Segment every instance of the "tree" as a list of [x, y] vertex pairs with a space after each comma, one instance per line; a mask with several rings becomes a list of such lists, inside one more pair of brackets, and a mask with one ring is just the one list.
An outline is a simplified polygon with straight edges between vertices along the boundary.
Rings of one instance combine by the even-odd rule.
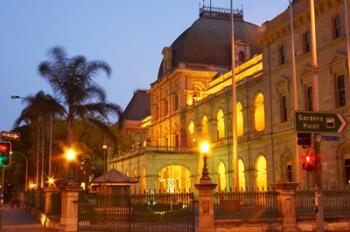
[[75, 120], [79, 120], [86, 124], [97, 127], [104, 131], [107, 135], [115, 140], [115, 137], [107, 124], [109, 113], [116, 114], [119, 118], [122, 114], [122, 109], [116, 104], [106, 102], [106, 95], [104, 91], [94, 80], [98, 75], [102, 71], [106, 72], [107, 76], [110, 76], [111, 70], [109, 65], [102, 61], [89, 61], [83, 56], [77, 56], [69, 58], [62, 48], [55, 47], [50, 52], [51, 60], [42, 62], [39, 66], [39, 72], [49, 83], [53, 91], [57, 98], [57, 102], [63, 110], [63, 116], [66, 122], [67, 136], [67, 142], [70, 146], [75, 139], [73, 127]]

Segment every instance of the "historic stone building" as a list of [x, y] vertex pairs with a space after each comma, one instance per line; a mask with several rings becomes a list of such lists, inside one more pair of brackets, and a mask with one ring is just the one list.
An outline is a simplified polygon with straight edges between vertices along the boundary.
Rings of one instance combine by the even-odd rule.
[[[271, 183], [282, 180], [297, 181], [304, 186], [313, 186], [313, 175], [301, 169], [300, 157], [305, 151], [296, 145], [296, 134], [294, 128], [294, 116], [291, 69], [291, 41], [290, 18], [288, 9], [273, 19], [260, 26], [244, 21], [242, 11], [235, 11], [235, 50], [237, 94], [238, 170], [233, 170], [232, 151], [231, 92], [232, 76], [230, 70], [231, 57], [230, 22], [230, 11], [214, 8], [209, 9], [205, 8], [201, 9], [199, 18], [168, 47], [162, 48], [163, 57], [157, 79], [148, 90], [150, 113], [136, 123], [143, 132], [143, 143], [134, 151], [119, 155], [109, 161], [109, 165], [130, 176], [139, 179], [139, 190], [156, 189], [163, 191], [189, 191], [199, 179], [203, 164], [197, 146], [203, 139], [211, 142], [211, 151], [208, 159], [210, 176], [218, 185], [218, 191], [232, 187], [232, 174], [238, 172], [240, 189], [252, 188], [267, 189]], [[338, 112], [349, 118], [349, 98], [344, 7], [342, 1], [318, 0], [316, 4], [316, 18], [320, 87], [320, 101], [321, 111]], [[299, 110], [312, 110], [312, 92], [311, 77], [309, 0], [294, 0], [293, 5], [294, 11], [295, 47]], [[346, 129], [338, 141], [321, 141], [321, 151], [324, 184], [328, 186], [342, 186], [348, 184], [350, 179], [350, 154], [349, 133]]]

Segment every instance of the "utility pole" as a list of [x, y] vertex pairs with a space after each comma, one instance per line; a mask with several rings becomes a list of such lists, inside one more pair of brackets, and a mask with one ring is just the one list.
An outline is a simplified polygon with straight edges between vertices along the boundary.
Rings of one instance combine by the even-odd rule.
[[[316, 221], [317, 231], [322, 232], [324, 231], [323, 212], [323, 201], [322, 178], [322, 166], [320, 150], [320, 137], [318, 133], [314, 133], [314, 151], [317, 158], [316, 160], [315, 179], [315, 185], [316, 189], [315, 194], [315, 205]], [[310, 0], [310, 9], [311, 31], [311, 38], [312, 60], [312, 81], [313, 103], [313, 111], [317, 112], [320, 110], [319, 101], [318, 71], [317, 52], [317, 47], [315, 15], [315, 9], [314, 0]]]

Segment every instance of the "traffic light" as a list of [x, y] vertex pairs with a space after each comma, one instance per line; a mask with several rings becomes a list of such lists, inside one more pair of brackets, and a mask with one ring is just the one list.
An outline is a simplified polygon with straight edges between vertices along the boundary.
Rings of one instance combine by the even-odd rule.
[[0, 142], [0, 166], [6, 166], [10, 164], [11, 145], [11, 143], [7, 142]]
[[311, 138], [311, 133], [297, 133], [297, 138], [298, 138], [297, 142], [299, 146], [300, 144], [304, 149], [312, 147], [311, 146], [312, 141]]
[[309, 171], [316, 169], [316, 164], [317, 160], [316, 159], [316, 155], [314, 154], [309, 150], [310, 151], [306, 151], [308, 152], [302, 156], [302, 166], [304, 170]]

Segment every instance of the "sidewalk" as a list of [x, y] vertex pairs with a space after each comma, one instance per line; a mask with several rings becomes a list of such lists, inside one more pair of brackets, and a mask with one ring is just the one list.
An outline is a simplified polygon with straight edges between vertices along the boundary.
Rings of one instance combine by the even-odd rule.
[[35, 220], [31, 215], [24, 210], [20, 208], [12, 208], [8, 205], [4, 205], [2, 211], [2, 229], [0, 229], [1, 232], [47, 232], [52, 231], [42, 227], [40, 223]]

